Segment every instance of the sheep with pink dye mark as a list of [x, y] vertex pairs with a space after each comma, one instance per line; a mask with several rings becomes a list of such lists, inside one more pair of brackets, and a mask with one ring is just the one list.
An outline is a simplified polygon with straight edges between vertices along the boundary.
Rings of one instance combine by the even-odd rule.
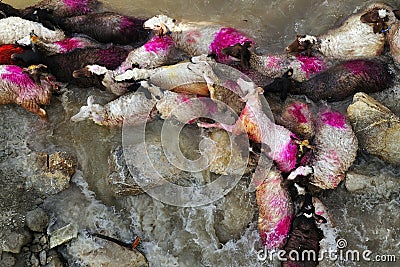
[[48, 56], [58, 54], [62, 54], [71, 52], [77, 49], [90, 48], [106, 48], [106, 45], [102, 44], [98, 42], [93, 39], [86, 36], [78, 36], [68, 37], [64, 39], [55, 42], [49, 43], [45, 42], [40, 38], [32, 31], [30, 34], [21, 39], [16, 42], [17, 44], [26, 46], [34, 44], [37, 48], [39, 52]]
[[262, 182], [256, 186], [256, 196], [258, 207], [258, 227], [263, 246], [270, 250], [283, 248], [288, 237], [293, 217], [293, 205], [289, 194], [283, 183], [283, 178], [279, 171], [275, 170], [269, 170], [266, 165], [266, 159], [261, 158], [258, 166], [253, 176], [254, 179]]
[[60, 26], [64, 31], [74, 33], [82, 33], [89, 36], [102, 43], [111, 43], [124, 45], [129, 44], [135, 45], [142, 44], [148, 40], [150, 36], [150, 31], [143, 28], [144, 19], [128, 16], [121, 15], [113, 12], [104, 12], [100, 13], [93, 13], [61, 19]]
[[235, 29], [215, 24], [196, 22], [179, 22], [175, 19], [169, 17], [165, 15], [158, 15], [144, 22], [144, 27], [158, 32], [159, 36], [166, 35], [170, 35], [174, 41], [175, 47], [185, 52], [190, 56], [198, 56], [204, 54], [211, 54], [215, 55], [217, 61], [225, 63], [230, 61], [230, 58], [222, 53], [223, 48], [233, 45], [237, 43], [243, 44], [246, 42], [254, 43], [254, 41], [243, 33]]
[[256, 70], [269, 78], [276, 78], [280, 77], [291, 68], [293, 70], [292, 79], [299, 81], [304, 81], [309, 79], [315, 75], [327, 69], [330, 64], [324, 57], [300, 55], [292, 56], [285, 54], [271, 54], [259, 55], [250, 50], [249, 51], [250, 44], [246, 43], [242, 45], [238, 43], [233, 46], [226, 47], [221, 51], [226, 55], [240, 60], [241, 66], [245, 68], [251, 68]]
[[[334, 29], [329, 30], [327, 33], [318, 36], [306, 35], [298, 35], [296, 40], [285, 49], [289, 52], [300, 52], [307, 51], [308, 54], [315, 53], [319, 53], [328, 58], [344, 60], [375, 57], [381, 54], [384, 48], [385, 40], [384, 31], [376, 32], [376, 28], [371, 24], [363, 22], [362, 16], [374, 9], [380, 9], [384, 11], [390, 10], [390, 7], [382, 3], [377, 3], [369, 6], [364, 10], [351, 16], [340, 26]], [[382, 19], [389, 20], [389, 26], [394, 19], [394, 15], [390, 12], [382, 12]]]
[[300, 166], [289, 175], [288, 179], [294, 179], [297, 175], [307, 176], [311, 174], [310, 183], [323, 189], [335, 189], [345, 177], [345, 173], [353, 163], [356, 157], [358, 148], [358, 142], [351, 126], [344, 115], [339, 112], [333, 111], [328, 109], [319, 113], [316, 117], [316, 129], [313, 147], [314, 152], [312, 157], [308, 159], [308, 162], [304, 162], [305, 166]]
[[14, 103], [43, 118], [46, 118], [46, 111], [39, 106], [42, 105], [46, 105], [50, 103], [51, 95], [53, 90], [57, 90], [59, 85], [51, 75], [42, 73], [35, 73], [35, 79], [30, 77], [29, 72], [35, 72], [34, 68], [27, 69], [23, 69], [17, 66], [11, 65], [0, 65], [0, 105]]
[[97, 0], [43, 0], [32, 6], [26, 8], [20, 11], [24, 15], [32, 13], [36, 10], [39, 9], [45, 10], [51, 13], [51, 15], [59, 17], [67, 17], [86, 14], [90, 13], [94, 11], [100, 6], [101, 2]]
[[320, 113], [316, 124], [315, 147], [315, 154], [312, 166], [313, 170], [313, 174], [311, 179], [311, 183], [324, 189], [334, 189], [345, 177], [345, 173], [353, 163], [356, 157], [358, 148], [358, 142], [351, 126], [344, 115], [338, 112], [328, 110]]

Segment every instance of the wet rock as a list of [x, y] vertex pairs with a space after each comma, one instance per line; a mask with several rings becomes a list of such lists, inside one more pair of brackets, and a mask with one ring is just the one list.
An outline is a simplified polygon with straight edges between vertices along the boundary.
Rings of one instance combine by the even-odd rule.
[[7, 252], [16, 253], [14, 254], [20, 253], [21, 249], [24, 245], [28, 243], [30, 238], [28, 234], [23, 234], [15, 232], [5, 231], [7, 232], [1, 232], [0, 235], [0, 240], [3, 242], [0, 242], [0, 251]]
[[65, 243], [77, 237], [77, 227], [71, 224], [69, 224], [61, 228], [50, 233], [50, 248], [53, 248], [57, 246]]
[[136, 183], [134, 179], [130, 173], [125, 161], [122, 146], [119, 146], [112, 152], [110, 156], [108, 161], [110, 170], [110, 173], [107, 180], [110, 186], [112, 191], [117, 195], [138, 195], [144, 193], [143, 189]]
[[400, 165], [400, 119], [386, 107], [371, 97], [364, 93], [358, 93], [353, 97], [353, 102], [347, 109], [348, 116], [352, 124], [354, 130], [359, 141], [360, 148], [366, 151], [372, 155], [376, 156], [389, 163], [396, 165]]
[[33, 174], [28, 177], [26, 183], [26, 187], [32, 187], [38, 191], [42, 193], [49, 194], [56, 194], [69, 187], [69, 183], [72, 176], [75, 172], [76, 164], [76, 160], [70, 155], [65, 152], [58, 152], [51, 154], [36, 152], [31, 155], [28, 161], [28, 165], [32, 164], [33, 168]]
[[242, 151], [248, 150], [248, 146], [244, 147], [240, 147], [237, 142], [239, 138], [235, 138], [234, 136], [230, 136], [226, 131], [218, 129], [214, 129], [207, 133], [206, 133], [203, 139], [200, 143], [200, 149], [203, 156], [208, 159], [209, 167], [208, 165], [208, 170], [216, 174], [229, 175], [242, 175], [244, 172], [247, 164], [247, 160], [242, 156]]
[[31, 211], [29, 211], [26, 215], [26, 224], [30, 230], [31, 230], [35, 232], [40, 232], [44, 230], [48, 226], [50, 219], [49, 217], [43, 209], [39, 208], [36, 209]]
[[2, 254], [1, 252], [0, 265], [2, 267], [10, 267], [15, 266], [16, 261], [14, 257], [9, 253], [3, 252]]
[[47, 265], [46, 263], [45, 267], [62, 267], [64, 266], [61, 261], [59, 257], [56, 255], [51, 255], [51, 256], [47, 258]]
[[40, 252], [39, 255], [39, 260], [41, 265], [45, 265], [46, 263], [47, 256], [46, 254], [46, 250], [45, 252], [44, 250]]
[[30, 258], [30, 261], [31, 265], [37, 267], [35, 266], [39, 266], [40, 263], [39, 260], [35, 255], [36, 254], [32, 254]]
[[70, 243], [68, 247], [68, 253], [72, 255], [75, 262], [78, 261], [84, 266], [92, 267], [96, 266], [109, 267], [115, 266], [122, 267], [143, 267], [148, 266], [147, 260], [142, 254], [135, 250], [130, 250], [114, 243], [106, 240], [96, 238], [94, 239], [80, 235], [77, 239]]
[[400, 185], [400, 178], [387, 174], [374, 175], [374, 176], [366, 174], [355, 172], [357, 171], [352, 171], [348, 173], [347, 172], [345, 184], [347, 190], [351, 192], [363, 193], [367, 192], [371, 192], [382, 195], [387, 195], [399, 189]]

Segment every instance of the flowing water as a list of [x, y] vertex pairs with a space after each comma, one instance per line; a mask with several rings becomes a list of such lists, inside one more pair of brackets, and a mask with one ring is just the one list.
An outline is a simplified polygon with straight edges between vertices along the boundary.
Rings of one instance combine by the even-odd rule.
[[[79, 221], [82, 228], [108, 229], [124, 240], [132, 239], [132, 232], [141, 236], [143, 250], [152, 266], [273, 266], [257, 259], [257, 252], [260, 248], [257, 226], [257, 211], [254, 192], [247, 190], [247, 182], [243, 180], [226, 196], [211, 204], [194, 208], [169, 206], [146, 195], [123, 197], [112, 194], [107, 181], [109, 171], [108, 162], [111, 151], [121, 144], [121, 131], [97, 126], [90, 122], [71, 123], [69, 119], [85, 103], [87, 96], [94, 95], [97, 102], [105, 102], [113, 97], [96, 89], [74, 89], [57, 100], [47, 109], [50, 116], [48, 124], [41, 123], [33, 124], [35, 135], [26, 135], [35, 150], [51, 151], [55, 148], [69, 151], [78, 157], [80, 171], [74, 178], [75, 186], [46, 204], [48, 209], [53, 209], [58, 223]], [[140, 17], [148, 17], [160, 13], [190, 21], [212, 21], [238, 28], [255, 37], [260, 52], [281, 52], [299, 33], [319, 34], [337, 25], [348, 16], [366, 6], [369, 2], [358, 0], [351, 1], [335, 0], [246, 0], [213, 1], [201, 0], [118, 0], [103, 1], [104, 9]], [[400, 202], [398, 186], [389, 190], [379, 188], [362, 194], [349, 193], [342, 184], [338, 189], [321, 193], [320, 197], [331, 213], [338, 230], [338, 237], [347, 240], [347, 249], [362, 251], [369, 249], [375, 254], [396, 255], [398, 263], [386, 263], [346, 261], [335, 263], [341, 266], [399, 266], [400, 256]], [[393, 176], [400, 180], [399, 170], [361, 153], [352, 169], [358, 172], [378, 177]], [[386, 92], [374, 95], [400, 116], [398, 84]], [[17, 7], [23, 7], [37, 2], [24, 0], [2, 0]], [[3, 115], [12, 122], [15, 116], [28, 116], [21, 112], [5, 110]], [[80, 201], [79, 190], [85, 193], [84, 197], [89, 202]], [[190, 133], [186, 136], [186, 142], [191, 142]], [[394, 5], [398, 1], [386, 1]], [[346, 101], [341, 105], [349, 105]]]

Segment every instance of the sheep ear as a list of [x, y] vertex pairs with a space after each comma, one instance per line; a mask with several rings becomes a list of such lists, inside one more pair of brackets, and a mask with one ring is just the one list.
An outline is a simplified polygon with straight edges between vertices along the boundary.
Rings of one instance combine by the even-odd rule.
[[399, 21], [400, 19], [400, 10], [393, 10], [393, 12], [395, 16]]
[[91, 107], [94, 103], [94, 98], [92, 95], [88, 97], [87, 102], [88, 107]]
[[363, 14], [360, 18], [361, 22], [364, 23], [374, 23], [378, 22], [379, 18], [378, 10], [375, 10], [375, 9]]

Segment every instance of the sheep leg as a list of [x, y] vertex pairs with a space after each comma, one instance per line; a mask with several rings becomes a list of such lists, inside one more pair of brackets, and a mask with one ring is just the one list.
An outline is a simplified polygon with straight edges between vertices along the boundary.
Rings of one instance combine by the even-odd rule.
[[39, 116], [44, 119], [47, 119], [47, 115], [45, 110], [41, 108], [40, 107], [36, 102], [32, 101], [25, 101], [20, 104], [21, 108], [22, 107], [28, 111], [33, 113]]

